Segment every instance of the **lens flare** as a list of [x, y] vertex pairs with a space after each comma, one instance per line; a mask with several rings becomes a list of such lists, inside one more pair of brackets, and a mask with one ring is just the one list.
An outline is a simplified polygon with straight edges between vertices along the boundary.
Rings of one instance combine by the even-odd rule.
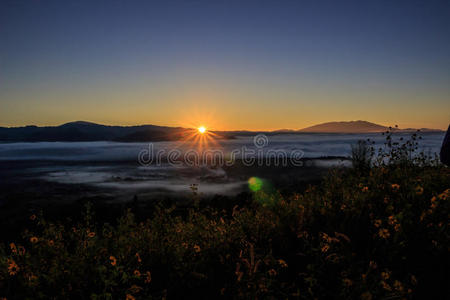
[[206, 128], [204, 126], [200, 126], [198, 129], [198, 131], [202, 134], [206, 132]]
[[251, 177], [248, 181], [248, 185], [251, 191], [256, 192], [260, 190], [262, 188], [263, 182], [260, 178], [256, 177]]

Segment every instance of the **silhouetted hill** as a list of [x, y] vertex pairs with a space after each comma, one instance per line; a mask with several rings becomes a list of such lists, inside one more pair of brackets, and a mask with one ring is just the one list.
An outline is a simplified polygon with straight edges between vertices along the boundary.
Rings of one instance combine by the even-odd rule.
[[[197, 130], [192, 128], [172, 127], [152, 125], [128, 126], [111, 126], [82, 121], [76, 121], [63, 124], [59, 126], [53, 126], [39, 127], [34, 125], [19, 127], [0, 127], [0, 141], [5, 142], [14, 142], [67, 141], [73, 142], [78, 141], [109, 141], [132, 142], [167, 141], [180, 140], [197, 133]], [[268, 132], [240, 131], [213, 131], [214, 135], [209, 136], [212, 138], [221, 139], [231, 139], [237, 136], [253, 136], [258, 133], [263, 133], [268, 135], [287, 134], [318, 133], [359, 133], [382, 132], [388, 130], [388, 127], [365, 121], [351, 121], [349, 122], [331, 122], [320, 124], [299, 130], [284, 129]], [[404, 132], [410, 132], [418, 130], [411, 128], [403, 129], [393, 128], [392, 130]], [[424, 132], [443, 131], [433, 129], [421, 128], [420, 130]]]
[[57, 126], [38, 127], [36, 126], [12, 127], [10, 128], [0, 127], [0, 141], [17, 142], [21, 141], [26, 142], [49, 141], [111, 141], [134, 142], [170, 140], [174, 140], [182, 137], [192, 130], [178, 127], [168, 127], [152, 125], [130, 126], [110, 126], [81, 121], [76, 121]]
[[337, 122], [329, 122], [316, 125], [299, 130], [301, 132], [317, 132], [338, 133], [359, 133], [376, 132], [380, 132], [387, 131], [388, 127], [369, 122], [365, 121], [357, 120], [359, 121]]
[[402, 129], [395, 127], [390, 128], [387, 126], [377, 124], [365, 121], [359, 120], [357, 121], [328, 122], [316, 125], [299, 130], [297, 132], [323, 133], [366, 133], [383, 132], [389, 130], [403, 132], [414, 132], [418, 130], [425, 132], [443, 132], [439, 129], [419, 128], [421, 129], [410, 128]]

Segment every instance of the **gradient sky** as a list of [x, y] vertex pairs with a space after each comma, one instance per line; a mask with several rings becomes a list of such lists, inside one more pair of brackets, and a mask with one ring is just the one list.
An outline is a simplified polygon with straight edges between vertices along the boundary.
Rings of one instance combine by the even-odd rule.
[[183, 1], [100, 1], [0, 0], [0, 126], [39, 125], [55, 125], [76, 120], [119, 125], [152, 124], [175, 126], [203, 125], [220, 130], [247, 129], [251, 130], [296, 129], [327, 121], [366, 120], [387, 125], [397, 124], [401, 127], [425, 127], [446, 129], [450, 121], [450, 1], [360, 1], [212, 1], [187, 0]]

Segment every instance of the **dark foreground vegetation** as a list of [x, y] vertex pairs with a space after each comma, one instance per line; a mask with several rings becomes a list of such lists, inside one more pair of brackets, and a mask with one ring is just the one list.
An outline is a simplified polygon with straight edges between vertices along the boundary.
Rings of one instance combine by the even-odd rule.
[[450, 170], [424, 155], [414, 156], [415, 138], [401, 145], [394, 144], [389, 134], [385, 148], [374, 157], [374, 151], [366, 141], [353, 148], [354, 169], [332, 170], [320, 184], [311, 186], [303, 193], [286, 196], [263, 188], [263, 183], [256, 180], [252, 201], [204, 204], [199, 199], [193, 186], [192, 206], [181, 209], [175, 206], [157, 205], [152, 214], [143, 218], [129, 210], [117, 220], [108, 222], [98, 220], [96, 216], [102, 213], [94, 210], [92, 204], [86, 204], [83, 220], [47, 221], [44, 213], [27, 216], [29, 225], [22, 235], [0, 246], [0, 296], [9, 299], [148, 299], [176, 298], [313, 299], [347, 298], [356, 299], [443, 299], [449, 294], [450, 196]]

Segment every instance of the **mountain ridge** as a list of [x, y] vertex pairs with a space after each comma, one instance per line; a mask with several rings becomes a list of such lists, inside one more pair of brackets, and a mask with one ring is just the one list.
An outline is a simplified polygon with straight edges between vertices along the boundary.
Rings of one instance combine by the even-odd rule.
[[[105, 141], [138, 142], [165, 141], [179, 140], [196, 133], [196, 128], [191, 128], [175, 127], [152, 125], [120, 126], [114, 125], [104, 125], [91, 122], [81, 121], [75, 121], [56, 126], [47, 126], [39, 127], [34, 125], [30, 125], [19, 127], [0, 127], [0, 141], [7, 142], [35, 142], [48, 141], [52, 142], [59, 141], [64, 142], [71, 141]], [[259, 133], [265, 133], [269, 135], [284, 134], [323, 133], [370, 133], [383, 132], [389, 129], [390, 127], [373, 123], [366, 121], [358, 120], [354, 121], [328, 122], [315, 125], [298, 130], [286, 129], [271, 131], [211, 131], [223, 139], [230, 139], [237, 135], [243, 135], [247, 136]], [[395, 127], [390, 130], [402, 132], [411, 132], [417, 130], [412, 128], [402, 129]], [[423, 128], [421, 130], [425, 132], [442, 132], [442, 130], [429, 129]]]

